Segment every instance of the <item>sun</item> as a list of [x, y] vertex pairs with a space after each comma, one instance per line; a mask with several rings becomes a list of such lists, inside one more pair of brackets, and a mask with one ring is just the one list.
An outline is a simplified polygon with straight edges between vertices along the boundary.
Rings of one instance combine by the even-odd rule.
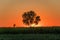
[[41, 27], [43, 25], [39, 24], [35, 25], [37, 24], [32, 24], [29, 26], [34, 27]]

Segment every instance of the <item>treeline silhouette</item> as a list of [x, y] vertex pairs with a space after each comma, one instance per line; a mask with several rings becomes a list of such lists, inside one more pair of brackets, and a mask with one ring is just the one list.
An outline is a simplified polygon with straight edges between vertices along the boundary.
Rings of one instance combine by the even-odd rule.
[[60, 34], [60, 27], [31, 27], [27, 28], [0, 28], [0, 34], [46, 34], [44, 33], [48, 34], [46, 33], [53, 34]]

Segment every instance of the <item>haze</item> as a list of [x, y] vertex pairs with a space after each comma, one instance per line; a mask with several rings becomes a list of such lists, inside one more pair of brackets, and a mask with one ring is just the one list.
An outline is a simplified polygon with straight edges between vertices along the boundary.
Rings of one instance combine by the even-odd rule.
[[21, 17], [23, 13], [28, 11], [33, 10], [36, 14], [41, 16], [41, 22], [39, 22], [39, 25], [46, 26], [60, 26], [60, 0], [0, 0], [0, 26], [7, 26], [8, 27], [14, 25], [12, 24], [16, 24], [16, 26], [25, 26], [22, 22], [22, 17]]

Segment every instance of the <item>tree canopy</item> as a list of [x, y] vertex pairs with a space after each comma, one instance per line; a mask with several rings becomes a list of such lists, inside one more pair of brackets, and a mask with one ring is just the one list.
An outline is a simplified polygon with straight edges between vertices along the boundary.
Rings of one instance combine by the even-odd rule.
[[40, 16], [37, 16], [35, 12], [33, 11], [27, 11], [29, 12], [24, 12], [23, 16], [22, 14], [23, 22], [23, 23], [27, 25], [34, 24], [35, 22], [36, 26], [40, 20], [41, 22]]

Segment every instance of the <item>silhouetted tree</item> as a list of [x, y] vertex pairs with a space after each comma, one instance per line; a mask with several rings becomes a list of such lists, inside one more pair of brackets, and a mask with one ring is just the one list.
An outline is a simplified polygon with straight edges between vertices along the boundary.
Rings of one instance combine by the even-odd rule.
[[35, 24], [38, 24], [39, 21], [41, 21], [40, 16], [36, 16], [35, 20]]
[[28, 20], [29, 18], [28, 19], [28, 14], [25, 12], [22, 16], [24, 20]]
[[38, 23], [40, 20], [40, 16], [36, 16], [36, 13], [33, 11], [27, 11], [29, 12], [24, 12], [23, 16], [22, 14], [23, 19], [23, 23], [27, 25], [33, 24], [34, 23], [38, 24]]
[[29, 19], [29, 23], [32, 24], [34, 23], [34, 19], [36, 15], [34, 11], [29, 11], [31, 12], [28, 12]]
[[30, 19], [33, 19], [36, 15], [34, 11], [30, 11], [29, 13], [28, 11], [28, 15]]
[[23, 23], [27, 25], [29, 25], [29, 20], [27, 20], [23, 19]]
[[27, 25], [29, 25], [29, 18], [27, 13], [26, 12], [22, 15], [23, 19], [23, 23]]
[[32, 24], [34, 20], [34, 17], [37, 15], [33, 12], [35, 11], [28, 11], [30, 12], [26, 12], [22, 15], [23, 19], [23, 23], [27, 24], [28, 25]]

